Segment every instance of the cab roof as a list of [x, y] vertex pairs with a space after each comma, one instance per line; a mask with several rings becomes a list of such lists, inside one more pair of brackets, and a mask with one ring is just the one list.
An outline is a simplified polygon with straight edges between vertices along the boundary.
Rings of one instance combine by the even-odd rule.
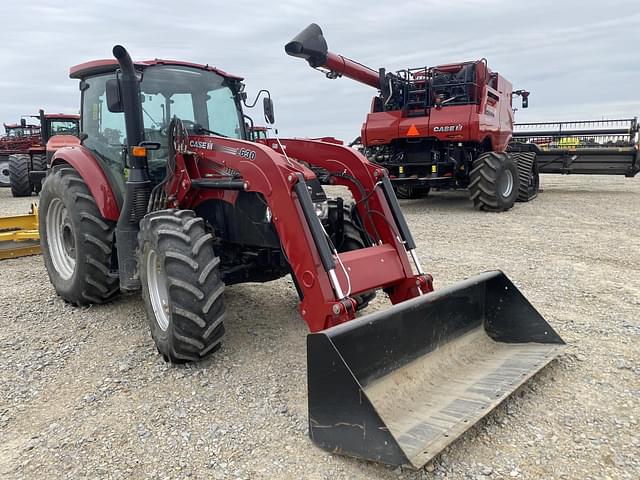
[[[101, 59], [87, 62], [70, 67], [70, 78], [77, 79], [82, 79], [91, 76], [115, 71], [119, 68], [118, 63], [115, 59]], [[230, 79], [241, 81], [243, 78], [231, 74], [212, 66], [173, 60], [153, 59], [155, 60], [150, 60], [134, 62], [135, 67], [139, 69], [144, 69], [151, 66], [160, 65], [167, 65], [184, 66], [213, 72]]]
[[45, 118], [50, 119], [70, 119], [68, 120], [80, 119], [80, 115], [76, 114], [51, 113], [45, 113]]

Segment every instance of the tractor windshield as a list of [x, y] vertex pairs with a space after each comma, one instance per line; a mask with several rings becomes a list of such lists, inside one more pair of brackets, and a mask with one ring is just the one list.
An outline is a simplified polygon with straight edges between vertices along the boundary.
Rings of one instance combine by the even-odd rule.
[[50, 119], [48, 123], [49, 123], [48, 134], [47, 138], [57, 135], [72, 135], [77, 137], [79, 135], [78, 126], [78, 121], [73, 119]]
[[[168, 127], [172, 117], [177, 116], [182, 120], [189, 133], [193, 134], [200, 127], [226, 137], [245, 138], [245, 134], [241, 108], [234, 91], [232, 81], [214, 72], [185, 66], [167, 65], [159, 65], [146, 68], [143, 72], [141, 86], [141, 104], [146, 140], [160, 143], [161, 149], [151, 152], [149, 159], [149, 168], [152, 179], [157, 182], [164, 178], [168, 149]], [[115, 72], [88, 78], [83, 81], [82, 122], [82, 132], [88, 136], [82, 144], [94, 152], [110, 173], [114, 183], [124, 188], [123, 176], [125, 168], [124, 151], [126, 132], [124, 114], [110, 112], [106, 105], [106, 81], [115, 77]]]

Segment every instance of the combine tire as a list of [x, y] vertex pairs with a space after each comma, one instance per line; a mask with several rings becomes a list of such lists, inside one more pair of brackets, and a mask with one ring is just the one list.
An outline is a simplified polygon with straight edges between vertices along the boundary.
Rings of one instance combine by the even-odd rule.
[[427, 197], [431, 188], [427, 187], [403, 186], [398, 186], [394, 188], [396, 195], [399, 199], [415, 199]]
[[23, 197], [30, 196], [32, 192], [32, 187], [29, 178], [29, 170], [30, 156], [26, 154], [9, 155], [8, 162], [11, 191], [14, 197]]
[[86, 305], [94, 303], [104, 303], [119, 294], [119, 285], [118, 274], [110, 271], [115, 223], [103, 218], [85, 182], [75, 169], [65, 165], [56, 167], [45, 179], [40, 197], [39, 227], [41, 247], [45, 264], [51, 281], [57, 293], [65, 300], [76, 305]]
[[517, 200], [519, 202], [527, 202], [534, 199], [537, 196], [539, 188], [539, 173], [535, 153], [528, 153], [516, 153], [511, 155], [517, 166], [519, 177], [519, 184]]
[[[32, 159], [32, 169], [29, 171], [47, 171], [47, 160], [45, 155], [34, 155]], [[40, 182], [35, 183], [31, 182], [31, 185], [34, 193], [37, 195], [39, 194], [42, 188], [42, 183]]]
[[9, 165], [7, 157], [3, 157], [0, 161], [0, 187], [10, 187]]
[[473, 167], [470, 173], [470, 182], [469, 186], [470, 196], [475, 208], [487, 211], [506, 211], [513, 207], [517, 197], [519, 185], [518, 170], [512, 158], [505, 153], [497, 152], [487, 152], [479, 156], [473, 163]]
[[[332, 242], [339, 253], [360, 249], [367, 246], [360, 231], [352, 217], [350, 206], [343, 205], [343, 214], [344, 222], [342, 238], [339, 240], [337, 233], [329, 229], [328, 232]], [[366, 308], [370, 302], [377, 296], [375, 290], [352, 296], [357, 301], [356, 311]], [[338, 216], [338, 206], [336, 200], [329, 200], [329, 217]], [[337, 268], [341, 268], [339, 265]]]
[[141, 222], [138, 257], [143, 299], [149, 321], [151, 333], [158, 350], [167, 362], [180, 363], [198, 360], [217, 349], [224, 334], [223, 320], [225, 311], [222, 295], [224, 287], [219, 270], [219, 259], [213, 251], [213, 236], [206, 232], [203, 220], [189, 210], [160, 210], [147, 215]]

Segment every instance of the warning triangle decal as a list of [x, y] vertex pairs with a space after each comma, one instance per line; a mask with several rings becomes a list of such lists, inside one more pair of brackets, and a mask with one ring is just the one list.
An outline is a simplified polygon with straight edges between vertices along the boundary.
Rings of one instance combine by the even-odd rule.
[[411, 124], [411, 125], [406, 134], [406, 136], [419, 136], [420, 134], [419, 130], [416, 128], [415, 124]]

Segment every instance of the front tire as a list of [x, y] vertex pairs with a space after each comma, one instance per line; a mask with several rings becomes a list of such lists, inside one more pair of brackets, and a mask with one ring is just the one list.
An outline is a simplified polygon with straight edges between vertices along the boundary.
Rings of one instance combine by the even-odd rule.
[[508, 154], [501, 152], [485, 152], [473, 161], [469, 184], [470, 196], [475, 208], [486, 211], [506, 211], [513, 207], [518, 195], [519, 181], [518, 170], [514, 161]]
[[198, 360], [215, 351], [220, 345], [224, 332], [223, 320], [225, 311], [222, 295], [224, 288], [219, 269], [219, 259], [213, 251], [213, 236], [206, 232], [202, 218], [196, 217], [194, 212], [189, 210], [160, 210], [146, 215], [140, 224], [139, 243], [139, 265], [143, 299], [152, 335], [157, 348], [166, 361], [181, 363]]
[[8, 162], [11, 191], [14, 197], [23, 197], [30, 196], [32, 192], [32, 187], [29, 178], [29, 168], [30, 156], [27, 154], [15, 154], [8, 157]]
[[100, 304], [109, 300], [119, 293], [118, 275], [110, 270], [115, 223], [103, 218], [92, 195], [83, 179], [76, 170], [69, 166], [56, 166], [44, 181], [40, 199], [39, 225], [40, 241], [45, 264], [51, 281], [57, 293], [65, 300], [76, 305]]

